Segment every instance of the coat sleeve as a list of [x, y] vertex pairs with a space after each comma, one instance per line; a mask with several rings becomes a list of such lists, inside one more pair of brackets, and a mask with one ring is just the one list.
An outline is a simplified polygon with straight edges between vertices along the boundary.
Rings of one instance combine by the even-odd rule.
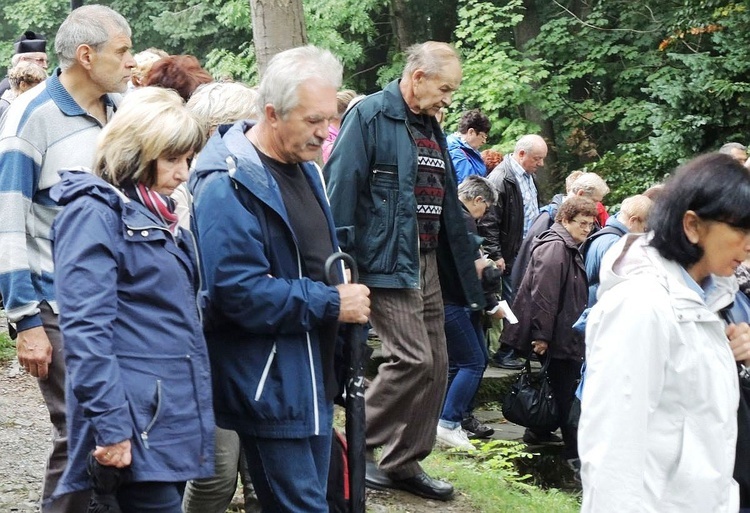
[[[270, 240], [265, 240], [258, 218], [241, 204], [227, 179], [209, 180], [194, 197], [194, 222], [201, 259], [201, 264], [210, 311], [216, 311], [249, 332], [262, 334], [307, 332], [322, 323], [336, 320], [339, 314], [340, 298], [336, 288], [304, 277], [275, 276], [267, 256], [266, 244], [273, 245], [275, 236], [279, 238], [279, 244], [285, 244], [280, 234], [270, 234]], [[294, 254], [294, 266], [298, 265]]]
[[553, 337], [556, 318], [560, 309], [560, 297], [567, 278], [567, 267], [569, 266], [570, 252], [563, 241], [554, 241], [542, 244], [533, 251], [526, 274], [529, 280], [530, 294], [530, 341], [539, 340], [550, 342]]
[[371, 153], [367, 127], [357, 106], [345, 116], [338, 136], [330, 157], [324, 168], [324, 174], [327, 184], [327, 190], [338, 239], [341, 250], [350, 254], [356, 259], [356, 215], [362, 190], [370, 171]]
[[664, 321], [670, 317], [669, 300], [664, 290], [645, 279], [622, 284], [607, 292], [591, 311], [586, 328], [587, 363], [578, 436], [584, 486], [583, 512], [617, 511], [622, 512], [640, 512], [648, 483], [644, 482], [649, 414], [658, 404], [665, 377], [665, 369], [669, 356], [669, 323]]
[[496, 261], [503, 257], [500, 239], [501, 238], [500, 221], [502, 215], [504, 196], [498, 193], [498, 200], [496, 204], [491, 206], [483, 217], [479, 220], [478, 225], [479, 232], [484, 238], [484, 242], [483, 246], [489, 258]]
[[110, 445], [133, 437], [134, 430], [114, 348], [113, 323], [118, 313], [118, 265], [112, 249], [116, 247], [114, 235], [119, 228], [114, 215], [79, 201], [67, 206], [54, 222], [54, 258], [56, 271], [55, 286], [60, 312], [60, 327], [63, 334], [67, 379], [86, 417], [93, 424], [97, 445]]

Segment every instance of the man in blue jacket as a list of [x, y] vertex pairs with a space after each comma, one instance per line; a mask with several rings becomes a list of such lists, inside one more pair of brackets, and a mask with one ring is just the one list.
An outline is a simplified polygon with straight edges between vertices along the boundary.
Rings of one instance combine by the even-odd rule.
[[331, 448], [333, 398], [339, 393], [332, 366], [338, 322], [366, 323], [369, 315], [369, 290], [364, 285], [346, 284], [335, 287], [325, 284], [324, 262], [339, 246], [318, 168], [311, 161], [319, 157], [331, 120], [337, 116], [336, 92], [341, 83], [342, 66], [331, 53], [308, 45], [283, 52], [271, 59], [258, 89], [259, 123], [245, 121], [219, 128], [200, 155], [189, 186], [194, 196], [193, 227], [198, 242], [204, 286], [204, 327], [212, 365], [216, 425], [239, 433], [247, 457], [250, 474], [263, 510], [308, 513], [327, 513], [326, 488]]
[[432, 450], [446, 387], [448, 362], [444, 327], [443, 294], [475, 310], [484, 307], [484, 300], [474, 263], [474, 256], [458, 199], [456, 180], [444, 136], [434, 116], [440, 108], [449, 105], [463, 75], [455, 49], [444, 43], [428, 42], [409, 48], [402, 79], [391, 82], [385, 89], [362, 100], [345, 117], [326, 170], [329, 176], [329, 195], [341, 247], [357, 260], [361, 281], [372, 289], [372, 324], [380, 337], [385, 360], [366, 392], [367, 446], [370, 451], [383, 446], [379, 467], [369, 460], [366, 481], [369, 487], [402, 489], [427, 498], [449, 500], [454, 493], [451, 484], [428, 477], [419, 464]]

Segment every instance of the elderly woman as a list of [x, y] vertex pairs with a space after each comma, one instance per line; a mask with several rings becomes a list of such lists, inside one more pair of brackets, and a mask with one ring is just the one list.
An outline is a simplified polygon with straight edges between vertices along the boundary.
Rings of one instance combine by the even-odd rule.
[[213, 475], [214, 426], [211, 393], [210, 367], [195, 297], [199, 288], [193, 241], [179, 226], [168, 195], [187, 178], [190, 161], [206, 139], [200, 123], [188, 112], [177, 93], [157, 88], [142, 88], [127, 96], [112, 121], [102, 130], [96, 155], [93, 175], [82, 171], [63, 171], [61, 182], [53, 187], [52, 198], [64, 207], [53, 224], [54, 255], [61, 330], [65, 341], [66, 385], [69, 459], [56, 495], [92, 488], [86, 465], [99, 474], [99, 466], [123, 469], [116, 498], [123, 513], [152, 511], [180, 513], [185, 480]]
[[732, 303], [737, 287], [733, 272], [750, 250], [750, 176], [742, 165], [727, 155], [710, 154], [693, 159], [678, 170], [657, 200], [649, 217], [650, 234], [627, 234], [603, 258], [598, 302], [590, 312], [586, 329], [587, 369], [579, 431], [583, 487], [582, 511], [661, 511], [734, 513], [739, 510], [737, 483], [732, 479], [737, 433], [738, 381], [735, 360], [748, 360], [748, 324], [725, 326], [718, 313]]
[[491, 124], [487, 116], [477, 109], [473, 109], [462, 113], [457, 132], [448, 136], [446, 140], [456, 174], [458, 183], [460, 183], [471, 175], [477, 175], [483, 177], [488, 174], [487, 169], [479, 149], [486, 143]]
[[8, 71], [8, 80], [11, 87], [0, 98], [0, 119], [12, 102], [23, 93], [44, 81], [47, 77], [45, 69], [34, 62], [21, 61]]
[[[488, 362], [488, 354], [481, 323], [482, 312], [470, 310], [463, 300], [444, 295], [445, 329], [449, 359], [449, 380], [446, 397], [437, 428], [437, 442], [443, 445], [469, 450], [475, 449], [468, 438], [486, 438], [495, 433], [493, 429], [480, 423], [473, 415], [473, 402]], [[472, 174], [457, 189], [467, 227], [477, 245], [474, 249], [477, 253], [476, 263], [486, 294], [488, 311], [497, 318], [502, 318], [503, 314], [494, 295], [500, 288], [500, 271], [493, 266], [488, 267], [489, 260], [484, 257], [478, 247], [479, 239], [475, 221], [484, 215], [489, 205], [497, 201], [497, 193], [494, 187], [487, 179]]]
[[[513, 304], [513, 310], [519, 318], [519, 323], [509, 326], [503, 334], [503, 341], [525, 354], [531, 350], [550, 359], [548, 372], [560, 414], [559, 421], [565, 446], [562, 455], [575, 470], [578, 466], [576, 428], [568, 420], [582, 366], [584, 351], [583, 337], [571, 327], [587, 306], [588, 284], [583, 260], [578, 249], [593, 227], [597, 210], [595, 201], [583, 196], [572, 196], [565, 200], [557, 211], [555, 222], [550, 229], [537, 237], [533, 243], [530, 261]], [[550, 437], [550, 433], [527, 429], [523, 440], [528, 443], [539, 443]]]

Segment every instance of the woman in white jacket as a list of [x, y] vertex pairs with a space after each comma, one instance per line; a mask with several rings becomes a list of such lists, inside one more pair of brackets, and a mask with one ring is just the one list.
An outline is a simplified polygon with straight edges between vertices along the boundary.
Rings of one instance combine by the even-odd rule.
[[737, 288], [732, 272], [750, 253], [750, 174], [732, 159], [715, 153], [696, 158], [681, 168], [666, 186], [649, 219], [650, 234], [625, 236], [603, 259], [599, 300], [589, 315], [586, 333], [587, 370], [579, 429], [579, 451], [582, 464], [583, 512], [738, 513], [738, 488], [732, 477], [737, 427], [738, 381], [735, 360], [750, 358], [750, 329], [747, 324], [725, 326], [717, 312], [731, 304]]

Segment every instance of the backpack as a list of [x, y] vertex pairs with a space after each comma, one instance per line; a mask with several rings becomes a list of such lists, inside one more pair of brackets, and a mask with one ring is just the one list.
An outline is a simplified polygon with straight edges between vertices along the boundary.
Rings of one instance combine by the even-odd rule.
[[350, 478], [347, 454], [347, 443], [345, 437], [335, 429], [333, 428], [330, 463], [328, 476], [327, 499], [330, 513], [351, 513], [350, 498]]
[[585, 262], [586, 260], [587, 253], [590, 247], [594, 240], [603, 235], [616, 235], [621, 238], [626, 233], [619, 228], [612, 225], [606, 225], [606, 226], [594, 232], [590, 233], [586, 239], [581, 245], [579, 250]]

